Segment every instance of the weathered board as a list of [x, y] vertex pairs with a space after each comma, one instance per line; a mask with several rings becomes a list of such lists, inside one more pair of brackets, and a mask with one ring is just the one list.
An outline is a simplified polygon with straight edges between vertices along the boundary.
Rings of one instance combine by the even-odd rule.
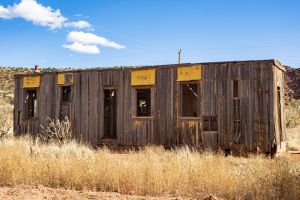
[[[47, 122], [47, 118], [59, 118], [62, 112], [68, 114], [72, 125], [73, 135], [79, 140], [87, 141], [95, 146], [109, 141], [119, 145], [132, 145], [136, 146], [151, 145], [161, 145], [168, 146], [187, 145], [199, 148], [205, 148], [252, 152], [271, 152], [282, 147], [282, 143], [285, 139], [284, 102], [284, 69], [276, 62], [272, 60], [260, 61], [223, 62], [157, 66], [144, 67], [135, 69], [130, 68], [74, 71], [63, 73], [42, 73], [38, 75], [16, 75], [15, 88], [14, 132], [18, 135], [29, 133], [35, 135], [41, 132], [41, 126]], [[116, 89], [117, 101], [117, 116], [116, 120], [117, 138], [113, 140], [108, 140], [104, 136], [104, 89]], [[199, 83], [198, 103], [200, 116], [196, 117], [181, 117], [180, 83]], [[135, 89], [144, 88], [151, 88], [151, 117], [135, 117], [136, 102]], [[24, 91], [27, 87], [37, 89], [38, 103], [38, 118], [24, 118]], [[234, 114], [233, 81], [238, 81], [238, 92], [240, 120], [240, 133], [238, 137], [234, 130]], [[61, 88], [65, 85], [70, 85], [72, 89], [72, 101], [65, 103], [61, 103]], [[203, 131], [203, 117], [216, 119], [216, 130]], [[66, 83], [66, 74], [72, 74], [72, 84]]]

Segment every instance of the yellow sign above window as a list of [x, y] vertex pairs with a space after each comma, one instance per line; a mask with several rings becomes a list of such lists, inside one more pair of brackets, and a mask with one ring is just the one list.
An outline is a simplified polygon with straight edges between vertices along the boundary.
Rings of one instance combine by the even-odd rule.
[[73, 83], [73, 73], [59, 73], [57, 76], [57, 84], [60, 85], [72, 85]]
[[38, 88], [40, 85], [40, 76], [30, 76], [26, 77], [23, 77], [23, 88]]
[[145, 70], [140, 70], [132, 71], [131, 74], [131, 85], [135, 86], [142, 85], [154, 85], [155, 83], [155, 69], [149, 69]]
[[178, 67], [177, 70], [177, 81], [183, 81], [200, 80], [202, 78], [201, 69], [202, 71], [202, 66], [200, 65], [194, 65], [196, 66], [182, 67]]

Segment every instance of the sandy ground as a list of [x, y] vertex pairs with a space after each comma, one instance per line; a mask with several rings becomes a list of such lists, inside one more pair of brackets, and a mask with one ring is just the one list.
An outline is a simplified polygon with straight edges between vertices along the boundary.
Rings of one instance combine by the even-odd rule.
[[[57, 189], [49, 188], [41, 186], [34, 186], [20, 185], [22, 186], [4, 187], [0, 187], [0, 199], [7, 200], [43, 200], [47, 199], [56, 200], [70, 199], [74, 200], [89, 199], [93, 200], [96, 199], [110, 200], [119, 199], [139, 200], [143, 199], [148, 200], [157, 200], [161, 199], [166, 200], [173, 200], [178, 199], [183, 200], [189, 198], [177, 197], [153, 197], [145, 196], [125, 195], [117, 193], [111, 192], [101, 192], [81, 191], [61, 189]], [[209, 198], [212, 199], [214, 198]]]

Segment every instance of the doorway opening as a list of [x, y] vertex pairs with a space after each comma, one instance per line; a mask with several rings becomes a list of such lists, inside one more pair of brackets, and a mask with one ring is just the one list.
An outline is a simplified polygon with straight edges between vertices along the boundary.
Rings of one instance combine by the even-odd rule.
[[104, 89], [104, 138], [115, 139], [117, 139], [117, 95], [117, 90], [115, 89]]
[[281, 88], [279, 87], [277, 87], [277, 106], [278, 112], [277, 110], [278, 115], [278, 119], [279, 129], [280, 135], [282, 138], [282, 120], [281, 105], [282, 107], [281, 102]]

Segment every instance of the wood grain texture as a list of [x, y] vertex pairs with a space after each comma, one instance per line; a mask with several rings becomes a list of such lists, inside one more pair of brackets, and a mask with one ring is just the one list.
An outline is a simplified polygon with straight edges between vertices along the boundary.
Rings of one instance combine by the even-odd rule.
[[[89, 143], [94, 146], [98, 146], [106, 141], [104, 137], [104, 103], [103, 90], [109, 87], [117, 90], [117, 139], [113, 142], [119, 145], [141, 146], [148, 145], [161, 145], [169, 147], [180, 145], [189, 145], [197, 148], [228, 149], [233, 151], [262, 152], [271, 152], [274, 147], [280, 148], [281, 142], [285, 140], [284, 99], [284, 72], [273, 59], [265, 61], [222, 62], [156, 66], [145, 67], [140, 69], [155, 69], [155, 85], [143, 86], [151, 88], [151, 117], [135, 117], [135, 88], [140, 86], [131, 86], [131, 68], [73, 71], [74, 77], [72, 88], [72, 99], [68, 105], [71, 124], [74, 137]], [[24, 92], [22, 80], [24, 75], [15, 76], [14, 130], [16, 135], [20, 135], [28, 133], [35, 135], [41, 132], [41, 126], [46, 123], [47, 118], [58, 118], [62, 109], [61, 98], [61, 89], [57, 82], [57, 73], [40, 73], [41, 83], [37, 89], [38, 93], [38, 117], [33, 119], [24, 118]], [[186, 118], [180, 117], [180, 83], [177, 79], [178, 67], [187, 67], [201, 64], [201, 79], [199, 83], [199, 117]], [[238, 80], [239, 90], [241, 125], [241, 135], [238, 143], [233, 142], [233, 93], [232, 84], [234, 80]], [[203, 116], [212, 116], [217, 118], [217, 131], [202, 131]], [[278, 96], [277, 87], [281, 88], [281, 97]], [[281, 106], [277, 105], [280, 97]], [[279, 108], [282, 112], [279, 117]], [[20, 121], [17, 120], [19, 115]]]

